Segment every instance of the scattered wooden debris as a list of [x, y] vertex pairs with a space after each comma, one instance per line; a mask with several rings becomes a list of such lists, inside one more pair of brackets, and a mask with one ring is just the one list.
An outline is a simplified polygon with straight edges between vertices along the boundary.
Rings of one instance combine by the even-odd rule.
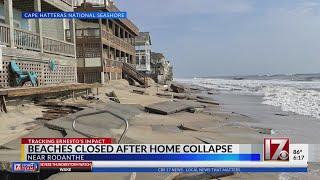
[[137, 94], [144, 95], [148, 95], [148, 93], [146, 93], [145, 89], [133, 89], [132, 92]]
[[202, 108], [197, 108], [189, 109], [188, 112], [193, 113], [200, 113], [204, 111], [204, 107], [200, 107]]
[[171, 93], [158, 93], [155, 95], [162, 97], [170, 98], [181, 99], [186, 99], [187, 97], [187, 95], [185, 94]]
[[250, 117], [247, 115], [235, 112], [230, 112], [233, 114], [239, 115], [245, 117]]
[[264, 134], [271, 135], [275, 134], [275, 131], [273, 129], [269, 128], [254, 128], [258, 130], [257, 131], [261, 134]]
[[29, 126], [24, 129], [30, 131], [31, 131], [35, 129], [41, 127], [39, 125], [35, 124], [30, 126]]
[[6, 101], [5, 96], [1, 95], [0, 96], [0, 112], [4, 112], [7, 113]]
[[84, 98], [82, 99], [93, 101], [91, 100], [95, 100], [99, 101], [100, 100], [99, 97], [97, 97], [93, 95], [84, 95], [80, 97]]
[[195, 97], [198, 99], [209, 100], [213, 100], [211, 97], [198, 95], [198, 96]]
[[197, 139], [201, 141], [206, 144], [217, 144], [218, 142], [217, 141], [210, 138], [202, 137], [194, 137]]
[[187, 100], [197, 100], [197, 96], [193, 94], [189, 94], [187, 97]]
[[129, 85], [134, 86], [136, 86], [136, 84], [135, 80], [129, 77], [128, 76], [127, 80], [129, 84]]
[[109, 93], [106, 93], [106, 96], [108, 96], [110, 100], [111, 100], [117, 103], [120, 103], [120, 101], [117, 96], [115, 92], [113, 91]]
[[221, 105], [219, 103], [215, 102], [212, 100], [198, 99], [197, 100], [197, 101], [203, 103], [217, 105]]
[[190, 90], [197, 91], [199, 91], [202, 90], [197, 87], [190, 87]]
[[43, 115], [44, 116], [36, 118], [36, 120], [42, 120], [47, 121], [56, 119], [67, 116], [69, 114], [75, 113], [83, 109], [75, 106], [71, 106], [65, 105], [67, 106], [57, 105], [52, 106], [52, 105], [50, 106], [46, 106], [48, 110], [44, 111], [42, 111]]
[[185, 93], [185, 88], [181, 85], [176, 84], [172, 83], [170, 86], [170, 88], [171, 88], [173, 92], [180, 93]]
[[35, 105], [41, 106], [45, 106], [44, 107], [55, 109], [54, 108], [62, 107], [63, 109], [63, 107], [66, 108], [74, 109], [78, 111], [80, 111], [84, 109], [84, 107], [86, 107], [85, 105], [77, 104], [68, 104], [53, 102], [39, 102]]
[[212, 95], [215, 93], [211, 91], [208, 91], [207, 94]]
[[178, 125], [180, 126], [176, 126], [181, 130], [190, 131], [199, 131], [199, 130], [187, 127], [182, 124]]
[[289, 115], [287, 114], [283, 114], [277, 113], [273, 115], [280, 116], [284, 116], [282, 117], [287, 116]]

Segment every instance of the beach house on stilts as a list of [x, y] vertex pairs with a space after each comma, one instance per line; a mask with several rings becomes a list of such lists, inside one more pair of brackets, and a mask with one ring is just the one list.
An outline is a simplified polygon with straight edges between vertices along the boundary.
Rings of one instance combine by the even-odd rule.
[[[78, 70], [78, 82], [85, 83], [104, 83], [110, 80], [115, 80], [125, 78], [131, 78], [143, 84], [146, 82], [144, 76], [135, 69], [136, 62], [135, 61], [135, 50], [134, 46], [135, 42], [135, 36], [139, 34], [139, 29], [128, 19], [82, 19], [76, 21], [76, 38]], [[96, 12], [100, 11], [105, 12], [116, 12], [120, 11], [111, 0], [77, 0], [76, 5], [74, 10], [77, 12], [88, 12], [86, 11]], [[68, 29], [65, 34], [70, 35]]]

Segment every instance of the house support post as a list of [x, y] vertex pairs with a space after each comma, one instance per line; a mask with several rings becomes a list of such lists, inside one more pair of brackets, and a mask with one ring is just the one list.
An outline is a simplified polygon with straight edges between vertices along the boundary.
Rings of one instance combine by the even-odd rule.
[[[35, 19], [36, 25], [36, 31], [39, 35], [40, 41], [40, 48], [42, 54], [44, 51], [43, 37], [42, 28], [42, 20], [40, 19]], [[34, 11], [37, 12], [41, 12], [41, 0], [34, 0]]]
[[0, 112], [4, 112], [7, 113], [6, 101], [5, 96], [0, 96]]
[[15, 45], [14, 40], [14, 31], [13, 14], [13, 7], [12, 0], [4, 0], [5, 19], [5, 23], [9, 25], [9, 36], [10, 40], [9, 38], [10, 47], [13, 48], [14, 48]]

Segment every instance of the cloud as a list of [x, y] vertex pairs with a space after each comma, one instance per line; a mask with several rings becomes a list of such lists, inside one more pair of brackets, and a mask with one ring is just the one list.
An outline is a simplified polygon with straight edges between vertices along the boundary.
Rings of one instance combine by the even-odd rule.
[[164, 52], [175, 65], [175, 72], [181, 75], [196, 75], [200, 72], [207, 75], [220, 74], [234, 74], [277, 73], [315, 72], [319, 66], [319, 53], [320, 41], [315, 40], [320, 38], [320, 0], [206, 0], [117, 0], [120, 9], [127, 11], [130, 18], [143, 31], [152, 31], [153, 51]]
[[135, 5], [132, 3], [136, 3], [135, 7], [142, 7], [134, 9], [136, 10], [130, 9], [132, 13], [134, 10], [134, 14], [153, 16], [161, 16], [182, 15], [213, 14], [217, 14], [240, 13], [248, 13], [254, 9], [253, 3], [248, 0], [142, 0], [126, 1], [120, 0], [116, 2], [125, 7], [132, 7]]
[[179, 14], [177, 15], [194, 14], [218, 14], [239, 13], [247, 13], [253, 10], [253, 4], [246, 0], [191, 0], [170, 0], [170, 3], [168, 3], [167, 11], [166, 12], [172, 15]]
[[269, 16], [273, 16], [284, 17], [293, 19], [303, 17], [309, 16], [310, 17], [319, 16], [320, 14], [320, 3], [319, 1], [309, 0], [301, 0], [294, 3], [294, 2], [289, 5], [282, 7], [269, 9], [267, 12], [267, 13]]

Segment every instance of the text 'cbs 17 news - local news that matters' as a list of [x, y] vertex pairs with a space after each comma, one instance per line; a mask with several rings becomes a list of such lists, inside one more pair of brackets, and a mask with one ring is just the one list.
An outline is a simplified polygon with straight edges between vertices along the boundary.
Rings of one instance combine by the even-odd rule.
[[46, 170], [53, 170], [63, 172], [157, 172], [161, 173], [170, 172], [205, 172], [209, 173], [222, 172], [307, 172], [308, 168], [308, 162], [317, 162], [320, 158], [319, 151], [320, 145], [296, 144], [290, 144], [289, 138], [265, 138], [261, 144], [113, 144], [114, 140], [111, 138], [23, 138], [21, 141], [21, 162], [11, 162], [10, 171], [21, 173], [33, 173]]

